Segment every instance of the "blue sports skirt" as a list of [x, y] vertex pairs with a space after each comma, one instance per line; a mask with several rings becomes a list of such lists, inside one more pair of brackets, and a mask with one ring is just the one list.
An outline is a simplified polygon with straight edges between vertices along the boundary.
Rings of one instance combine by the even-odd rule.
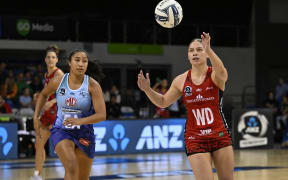
[[95, 154], [95, 141], [94, 132], [93, 134], [86, 131], [84, 130], [86, 129], [74, 130], [67, 130], [60, 128], [56, 127], [52, 127], [50, 131], [51, 133], [50, 137], [53, 148], [55, 150], [56, 145], [61, 141], [65, 139], [68, 139], [74, 142], [74, 144], [84, 152], [89, 158], [93, 158]]

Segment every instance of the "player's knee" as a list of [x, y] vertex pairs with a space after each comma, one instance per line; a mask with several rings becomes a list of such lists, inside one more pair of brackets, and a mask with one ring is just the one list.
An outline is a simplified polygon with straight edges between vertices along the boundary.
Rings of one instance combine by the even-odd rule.
[[220, 180], [233, 180], [233, 172], [232, 174], [228, 174], [220, 176], [219, 179]]
[[71, 159], [67, 160], [67, 163], [65, 163], [65, 168], [68, 173], [69, 171], [69, 174], [76, 174], [78, 171], [78, 164], [76, 159]]

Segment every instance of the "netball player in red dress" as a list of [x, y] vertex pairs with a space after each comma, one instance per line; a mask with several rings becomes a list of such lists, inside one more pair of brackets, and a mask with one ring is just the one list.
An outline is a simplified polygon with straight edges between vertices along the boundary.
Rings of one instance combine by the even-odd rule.
[[[168, 91], [163, 95], [156, 92], [150, 87], [150, 81], [148, 72], [144, 77], [142, 70], [138, 75], [138, 85], [141, 90], [145, 92], [149, 99], [157, 106], [163, 108], [167, 107], [183, 95], [187, 111], [186, 129], [184, 134], [186, 153], [194, 174], [197, 180], [213, 180], [212, 162], [214, 163], [219, 180], [233, 180], [234, 158], [231, 137], [222, 110], [222, 98], [228, 76], [227, 71], [220, 59], [211, 48], [210, 43], [210, 34], [202, 32], [201, 39], [196, 39], [191, 42], [188, 49], [188, 58], [192, 66], [191, 69], [177, 76], [173, 81]], [[212, 67], [207, 65], [207, 58], [211, 61]]]
[[[50, 133], [49, 129], [50, 129], [56, 118], [57, 111], [57, 107], [56, 103], [55, 94], [51, 94], [48, 98], [42, 110], [42, 114], [39, 119], [38, 121], [34, 121], [34, 128], [36, 133], [35, 154], [35, 169], [34, 176], [30, 178], [33, 179], [42, 179], [41, 176], [42, 171], [46, 153], [45, 152], [45, 148], [44, 148], [47, 141], [49, 139]], [[58, 61], [58, 58], [59, 50], [57, 46], [53, 45], [54, 46], [50, 46], [46, 49], [46, 53], [45, 62], [47, 66], [47, 71], [48, 71], [45, 75], [45, 82], [44, 86], [46, 86], [53, 78], [61, 76], [61, 77], [65, 74], [59, 69], [58, 69], [56, 65]], [[34, 95], [36, 99], [38, 97], [37, 93]]]

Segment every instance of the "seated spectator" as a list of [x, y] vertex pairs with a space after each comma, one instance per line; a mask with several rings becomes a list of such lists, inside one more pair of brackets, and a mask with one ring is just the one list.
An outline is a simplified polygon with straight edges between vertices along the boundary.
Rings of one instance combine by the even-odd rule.
[[33, 108], [32, 110], [33, 105], [32, 96], [31, 98], [29, 87], [28, 89], [27, 87], [23, 89], [23, 93], [24, 94], [20, 95], [19, 99], [20, 107], [20, 114], [26, 114], [28, 115], [33, 114]]
[[39, 76], [35, 75], [33, 78], [31, 85], [30, 83], [31, 90], [32, 88], [33, 93], [42, 92], [40, 91], [44, 88], [43, 87], [40, 77], [39, 79]]
[[119, 103], [117, 103], [117, 99], [116, 95], [112, 94], [111, 94], [110, 98], [110, 102], [108, 103], [106, 108], [107, 110], [107, 119], [112, 119], [119, 118], [121, 114], [121, 107]]
[[277, 100], [276, 100], [273, 92], [271, 91], [269, 91], [267, 96], [263, 104], [263, 107], [268, 108], [272, 108], [276, 113], [278, 110], [278, 104]]
[[109, 103], [112, 95], [115, 95], [116, 97], [117, 104], [118, 102], [120, 105], [121, 101], [121, 96], [119, 91], [116, 85], [113, 85], [111, 89], [110, 90], [105, 92], [104, 95], [104, 97], [105, 103]]
[[288, 95], [288, 85], [284, 80], [283, 78], [279, 78], [279, 82], [277, 86], [276, 87], [276, 100], [278, 101], [278, 105], [282, 106], [281, 105], [282, 101], [282, 97], [286, 95]]
[[283, 96], [282, 101], [280, 112], [276, 119], [276, 129], [279, 130], [285, 130], [287, 127], [288, 110], [288, 98], [287, 96]]
[[4, 90], [2, 95], [3, 97], [4, 98], [5, 98], [7, 103], [10, 104], [11, 107], [14, 107], [14, 103], [15, 105], [17, 100], [16, 97], [18, 89], [18, 87], [14, 77], [14, 74], [12, 70], [9, 70], [8, 73], [8, 77], [6, 78]]
[[17, 83], [16, 81], [18, 89], [17, 93], [17, 97], [21, 97], [20, 96], [23, 91], [23, 89], [27, 88], [27, 86], [30, 90], [31, 89], [29, 85], [28, 85], [24, 79], [24, 73], [20, 72], [17, 76]]
[[5, 102], [5, 101], [1, 95], [0, 96], [0, 113], [12, 113], [12, 110], [9, 104]]
[[[159, 93], [164, 95], [167, 92], [168, 88], [168, 80], [166, 79], [160, 80], [158, 77], [155, 84], [152, 88], [152, 89]], [[168, 108], [164, 108], [156, 107], [156, 112], [154, 116], [154, 118], [168, 118], [170, 117], [169, 110]]]
[[26, 84], [30, 85], [32, 82], [32, 78], [31, 71], [27, 69], [24, 71], [24, 80], [26, 83]]
[[7, 76], [7, 68], [6, 70], [7, 64], [3, 62], [1, 62], [0, 65], [0, 86], [4, 84], [5, 83], [5, 79]]

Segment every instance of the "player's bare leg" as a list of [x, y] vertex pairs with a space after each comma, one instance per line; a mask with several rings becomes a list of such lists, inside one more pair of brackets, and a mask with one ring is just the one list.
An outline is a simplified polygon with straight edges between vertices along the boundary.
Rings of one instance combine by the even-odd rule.
[[65, 169], [65, 175], [64, 180], [78, 180], [79, 174], [79, 169], [77, 157], [75, 151], [75, 145], [73, 141], [66, 139], [61, 141], [56, 145], [55, 150], [57, 154]]
[[219, 180], [233, 180], [234, 162], [234, 155], [232, 146], [229, 146], [222, 148], [212, 153], [212, 156], [213, 160]]
[[35, 150], [36, 150], [35, 155], [35, 169], [34, 176], [40, 176], [42, 175], [43, 165], [46, 157], [45, 146], [45, 145], [49, 138], [50, 134], [49, 127], [42, 125], [42, 123], [41, 123], [39, 131], [40, 135], [36, 135]]
[[211, 155], [210, 153], [199, 153], [195, 154], [188, 156], [188, 159], [194, 175], [196, 180], [213, 180], [212, 164], [211, 161], [212, 160]]
[[82, 167], [79, 170], [79, 178], [77, 179], [82, 180], [89, 180], [90, 172], [91, 172], [91, 168], [93, 161], [93, 159], [88, 157], [81, 149], [77, 148], [76, 149], [76, 154], [78, 161], [79, 167]]

